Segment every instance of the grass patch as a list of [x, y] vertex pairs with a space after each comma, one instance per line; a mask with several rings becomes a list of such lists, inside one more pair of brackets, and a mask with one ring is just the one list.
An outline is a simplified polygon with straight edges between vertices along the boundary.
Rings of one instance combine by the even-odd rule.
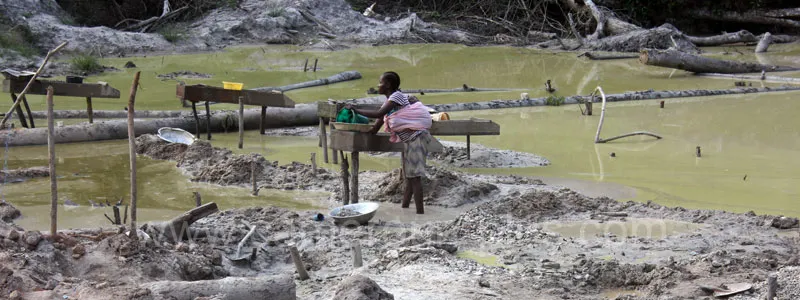
[[39, 54], [39, 50], [35, 47], [35, 43], [38, 37], [25, 26], [18, 25], [10, 28], [6, 26], [0, 26], [0, 47], [18, 52], [21, 55], [27, 57], [32, 57]]
[[565, 97], [561, 96], [555, 96], [551, 95], [546, 99], [546, 103], [545, 104], [549, 106], [558, 106], [562, 105], [565, 101]]
[[284, 15], [286, 11], [286, 5], [284, 1], [280, 0], [270, 0], [272, 1], [268, 1], [267, 10], [267, 15], [274, 18], [275, 17], [279, 17], [284, 16]]
[[100, 63], [98, 58], [94, 56], [87, 54], [80, 54], [73, 57], [70, 62], [71, 68], [75, 71], [83, 72], [88, 73], [94, 73], [103, 70], [103, 66]]
[[184, 27], [174, 24], [170, 24], [158, 30], [158, 33], [164, 37], [168, 42], [173, 43], [183, 40], [186, 36], [186, 31]]

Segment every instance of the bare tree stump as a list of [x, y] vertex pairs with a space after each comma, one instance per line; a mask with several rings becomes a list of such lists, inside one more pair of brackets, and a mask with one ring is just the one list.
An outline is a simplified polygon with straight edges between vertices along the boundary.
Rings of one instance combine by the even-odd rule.
[[771, 33], [767, 32], [762, 37], [758, 43], [756, 48], [755, 49], [755, 53], [762, 53], [767, 52], [768, 49], [773, 40], [772, 37]]
[[354, 268], [358, 268], [363, 266], [362, 252], [360, 242], [356, 240], [356, 241], [353, 242], [352, 246], [353, 258], [353, 262]]
[[767, 286], [768, 284], [768, 289], [766, 299], [769, 300], [775, 300], [777, 291], [778, 284], [777, 283], [777, 277], [774, 275], [772, 275], [768, 277], [768, 281]]
[[702, 147], [698, 146], [696, 148], [696, 157], [700, 158], [702, 156], [701, 153], [701, 148]]
[[315, 58], [313, 69], [313, 72], [316, 72], [317, 70], [317, 68], [318, 58]]
[[592, 111], [592, 102], [586, 101], [588, 102], [585, 102], [586, 111], [586, 115], [591, 116], [593, 112]]
[[114, 225], [120, 225], [122, 224], [121, 219], [119, 208], [119, 207], [115, 205], [116, 206], [112, 206], [112, 210], [114, 215], [114, 222], [113, 220]]
[[306, 57], [303, 69], [303, 72], [306, 72], [308, 68], [308, 63], [309, 59], [307, 58]]
[[660, 108], [662, 108], [663, 110], [665, 103], [666, 102], [662, 100], [661, 102], [660, 100]]

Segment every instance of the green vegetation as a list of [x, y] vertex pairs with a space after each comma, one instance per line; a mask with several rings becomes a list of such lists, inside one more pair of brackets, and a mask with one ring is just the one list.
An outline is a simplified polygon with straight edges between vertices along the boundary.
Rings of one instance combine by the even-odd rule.
[[0, 48], [12, 50], [17, 52], [21, 55], [27, 57], [32, 57], [39, 54], [39, 50], [34, 46], [38, 38], [28, 27], [20, 25], [8, 28], [7, 26], [0, 24]]
[[186, 35], [186, 31], [185, 27], [179, 24], [169, 24], [158, 30], [158, 33], [164, 37], [168, 42], [173, 43], [177, 42], [184, 39]]
[[89, 54], [80, 54], [73, 57], [70, 62], [71, 68], [75, 71], [89, 73], [94, 73], [103, 70], [103, 66], [99, 62], [98, 58]]
[[561, 96], [556, 96], [550, 95], [546, 100], [546, 105], [551, 106], [558, 106], [562, 105], [565, 101], [565, 97]]

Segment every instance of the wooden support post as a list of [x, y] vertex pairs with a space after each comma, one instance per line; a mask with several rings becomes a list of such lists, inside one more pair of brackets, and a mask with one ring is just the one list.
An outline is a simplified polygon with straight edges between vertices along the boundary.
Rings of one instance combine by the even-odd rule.
[[256, 162], [252, 162], [251, 165], [251, 176], [252, 194], [253, 196], [257, 196], [258, 195], [258, 191], [256, 177], [256, 167], [257, 163]]
[[130, 236], [135, 239], [138, 239], [136, 222], [137, 218], [137, 198], [136, 175], [136, 152], [135, 129], [134, 122], [135, 110], [134, 108], [136, 92], [137, 92], [140, 75], [140, 71], [136, 72], [132, 85], [128, 105], [128, 116], [127, 120], [129, 143], [130, 165], [130, 178], [131, 184], [130, 188], [131, 206], [131, 213]]
[[121, 219], [119, 207], [115, 205], [116, 206], [112, 206], [112, 208], [114, 216], [114, 222], [113, 220], [114, 225], [121, 225]]
[[[337, 155], [335, 150], [331, 150], [332, 158], [332, 163], [334, 164], [338, 164], [338, 155]], [[333, 125], [333, 121], [330, 119], [328, 120], [329, 124], [329, 128], [332, 133], [334, 129]], [[327, 161], [324, 162], [327, 163]]]
[[209, 101], [205, 101], [206, 117], [207, 120], [206, 125], [207, 139], [210, 140], [211, 140], [211, 133], [210, 126], [211, 122], [210, 107]]
[[306, 58], [303, 69], [303, 72], [306, 72], [308, 67], [308, 63], [309, 59], [307, 58]]
[[353, 262], [354, 268], [357, 268], [362, 267], [363, 263], [361, 246], [359, 241], [354, 241], [352, 245], [353, 258]]
[[774, 275], [769, 275], [767, 285], [768, 287], [766, 299], [769, 300], [773, 300], [776, 298], [777, 288], [777, 277]]
[[347, 157], [345, 156], [343, 151], [339, 151], [339, 155], [341, 156], [341, 163], [340, 168], [341, 166], [342, 190], [342, 195], [343, 205], [346, 205], [350, 204], [350, 194], [349, 189], [350, 191], [349, 180], [349, 173], [348, 169], [349, 167]]
[[[20, 121], [20, 125], [26, 128], [29, 128], [24, 114], [21, 106], [17, 105], [15, 109], [17, 115]], [[17, 100], [18, 98], [12, 92], [12, 103], [21, 102], [21, 98], [20, 96], [19, 100], [20, 99], [18, 102]]]
[[300, 280], [305, 280], [309, 279], [309, 276], [301, 260], [301, 258], [298, 250], [296, 246], [292, 245], [290, 248], [291, 256], [297, 270], [299, 277]]
[[666, 101], [662, 100], [660, 102], [660, 108], [662, 108], [663, 110], [665, 103], [665, 102]]
[[[320, 117], [319, 120], [319, 127], [320, 135], [319, 137], [321, 146], [323, 150], [323, 162], [327, 164], [328, 162], [329, 164], [328, 155], [328, 146], [327, 139], [326, 126], [324, 120], [324, 118]], [[336, 156], [335, 154], [334, 152], [334, 156]]]
[[25, 96], [23, 94], [22, 99], [22, 103], [24, 106], [29, 118], [31, 128], [35, 128], [34, 119], [29, 105]]
[[241, 149], [243, 148], [244, 128], [244, 102], [243, 104], [244, 97], [241, 96], [238, 98], [239, 102], [239, 139], [238, 148]]
[[87, 107], [87, 111], [88, 119], [90, 124], [93, 123], [93, 115], [92, 98], [90, 97], [86, 97]]
[[192, 104], [192, 110], [195, 122], [195, 130], [196, 138], [200, 139], [199, 130], [199, 119], [198, 114], [196, 108], [196, 102], [193, 101]]
[[696, 148], [696, 157], [700, 158], [701, 156], [701, 148], [702, 147], [698, 146]]
[[267, 106], [261, 106], [261, 110], [260, 127], [259, 125], [260, 130], [260, 134], [263, 135], [265, 134], [266, 124], [266, 114]]
[[586, 114], [589, 116], [593, 115], [592, 114], [592, 102], [587, 102], [585, 103], [586, 109]]
[[317, 166], [316, 157], [316, 153], [311, 153], [310, 159], [312, 168], [312, 174], [315, 178], [317, 174]]
[[359, 167], [359, 151], [355, 151], [351, 153], [351, 164], [352, 162], [351, 171], [351, 188], [350, 192], [351, 192], [350, 202], [354, 204], [359, 202], [359, 185], [358, 181]]
[[[36, 81], [36, 79], [42, 71], [53, 54], [59, 51], [68, 44], [65, 42], [48, 52], [39, 68], [37, 70], [29, 80], [25, 87], [22, 91], [19, 96], [20, 98], [24, 97], [31, 87]], [[19, 107], [20, 101], [15, 101], [14, 103], [7, 113], [3, 117], [3, 118], [0, 122], [0, 128], [5, 128], [6, 123], [16, 108]], [[15, 98], [15, 100], [20, 100], [16, 98]], [[19, 115], [24, 118], [21, 114]]]
[[[50, 230], [51, 235], [55, 236], [57, 232], [57, 211], [58, 205], [57, 201], [58, 197], [57, 192], [57, 179], [56, 166], [55, 143], [54, 127], [53, 104], [53, 95], [54, 91], [52, 87], [48, 87], [47, 92], [47, 109], [48, 119], [47, 124], [49, 164], [51, 197], [51, 208], [50, 215], [51, 219]], [[20, 118], [24, 120], [24, 115], [20, 114]]]
[[315, 58], [313, 69], [313, 72], [316, 72], [317, 70], [317, 68], [318, 58]]
[[193, 192], [193, 193], [195, 200], [196, 207], [200, 207], [202, 204], [201, 198], [201, 194], [198, 192]]
[[470, 160], [471, 158], [471, 146], [470, 135], [466, 135], [466, 146], [467, 156], [467, 160]]
[[123, 220], [123, 224], [126, 224], [127, 223], [128, 211], [128, 205], [125, 205], [124, 208]]

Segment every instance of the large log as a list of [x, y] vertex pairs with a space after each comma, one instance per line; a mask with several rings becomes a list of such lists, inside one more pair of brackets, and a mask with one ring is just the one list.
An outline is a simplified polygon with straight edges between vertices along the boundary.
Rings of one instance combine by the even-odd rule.
[[[408, 94], [415, 94], [438, 93], [447, 93], [470, 92], [489, 92], [512, 91], [523, 91], [528, 89], [499, 88], [479, 88], [471, 87], [463, 83], [463, 86], [458, 88], [448, 89], [403, 89], [402, 92]], [[367, 92], [367, 94], [378, 94], [377, 90], [371, 87]]]
[[[85, 123], [60, 127], [55, 138], [57, 143], [84, 142], [127, 138], [127, 122], [123, 120], [109, 120], [92, 124]], [[309, 126], [318, 124], [317, 109], [317, 103], [296, 105], [296, 108], [271, 108], [267, 109], [266, 127], [270, 128], [294, 126]], [[137, 136], [148, 133], [154, 134], [162, 127], [170, 127], [179, 128], [189, 131], [194, 130], [195, 120], [189, 112], [185, 117], [175, 118], [135, 120], [135, 132]], [[21, 131], [16, 131], [14, 135], [0, 135], [0, 143], [5, 143], [7, 138], [10, 146], [43, 145], [47, 143], [46, 134], [46, 128], [38, 128]], [[224, 131], [227, 123], [231, 118], [235, 119], [235, 113], [231, 111], [219, 111], [212, 114], [209, 125], [210, 130], [216, 132]], [[261, 123], [261, 112], [258, 108], [245, 111], [245, 129], [258, 129]], [[209, 122], [201, 118], [200, 123]]]
[[713, 11], [706, 9], [696, 9], [690, 11], [690, 16], [700, 19], [720, 21], [731, 22], [757, 24], [761, 24], [774, 25], [792, 28], [800, 28], [800, 21], [794, 20], [790, 18], [777, 17], [771, 16], [767, 13], [760, 11], [737, 12], [733, 11]]
[[746, 30], [739, 30], [741, 31], [730, 33], [724, 33], [724, 34], [707, 37], [703, 37], [687, 36], [688, 39], [698, 46], [716, 46], [728, 44], [741, 43], [746, 43], [755, 42], [757, 39], [753, 34]]
[[223, 296], [213, 299], [238, 300], [259, 300], [263, 299], [278, 300], [296, 300], [296, 286], [294, 281], [289, 275], [278, 275], [276, 276], [246, 277], [231, 277], [215, 280], [191, 281], [164, 281], [144, 283], [139, 287], [150, 290], [155, 299], [196, 299], [200, 297], [210, 297], [218, 295]]
[[[630, 92], [606, 95], [608, 102], [623, 101], [646, 100], [691, 97], [718, 96], [722, 95], [743, 94], [790, 91], [800, 91], [800, 86], [783, 86], [779, 87], [755, 87], [713, 90], [692, 90], [670, 91], [655, 91], [651, 90]], [[533, 98], [522, 100], [518, 99], [512, 100], [497, 100], [478, 102], [428, 105], [428, 106], [441, 112], [465, 111], [474, 110], [499, 109], [520, 107], [541, 106], [547, 105], [547, 98], [543, 97], [541, 98]], [[591, 97], [578, 95], [574, 96], [565, 97], [564, 104], [575, 104], [584, 103], [591, 100]]]
[[723, 73], [727, 74], [746, 73], [753, 73], [765, 71], [770, 72], [789, 71], [800, 70], [800, 68], [784, 66], [764, 65], [756, 63], [732, 61], [722, 60], [695, 55], [673, 50], [663, 50], [645, 49], [640, 52], [640, 62], [647, 65], [657, 66], [685, 70], [690, 72], [701, 73]]
[[[191, 112], [185, 111], [135, 111], [135, 118], [172, 118], [185, 116]], [[60, 110], [58, 111], [54, 111], [54, 119], [84, 119], [88, 118], [88, 112], [85, 110]], [[93, 118], [98, 119], [120, 119], [127, 118], [127, 111], [123, 110], [95, 110], [93, 113]], [[47, 119], [47, 111], [32, 111], [31, 114], [35, 119]]]
[[189, 228], [194, 222], [219, 211], [217, 204], [213, 202], [208, 203], [192, 209], [168, 221], [151, 224], [148, 228], [148, 230], [152, 237], [157, 240], [165, 240], [174, 243], [188, 238]]
[[332, 84], [347, 81], [361, 79], [362, 75], [357, 71], [347, 71], [329, 77], [305, 82], [299, 83], [278, 87], [263, 87], [251, 89], [257, 91], [266, 91], [277, 90], [283, 92], [298, 89], [319, 86]]

